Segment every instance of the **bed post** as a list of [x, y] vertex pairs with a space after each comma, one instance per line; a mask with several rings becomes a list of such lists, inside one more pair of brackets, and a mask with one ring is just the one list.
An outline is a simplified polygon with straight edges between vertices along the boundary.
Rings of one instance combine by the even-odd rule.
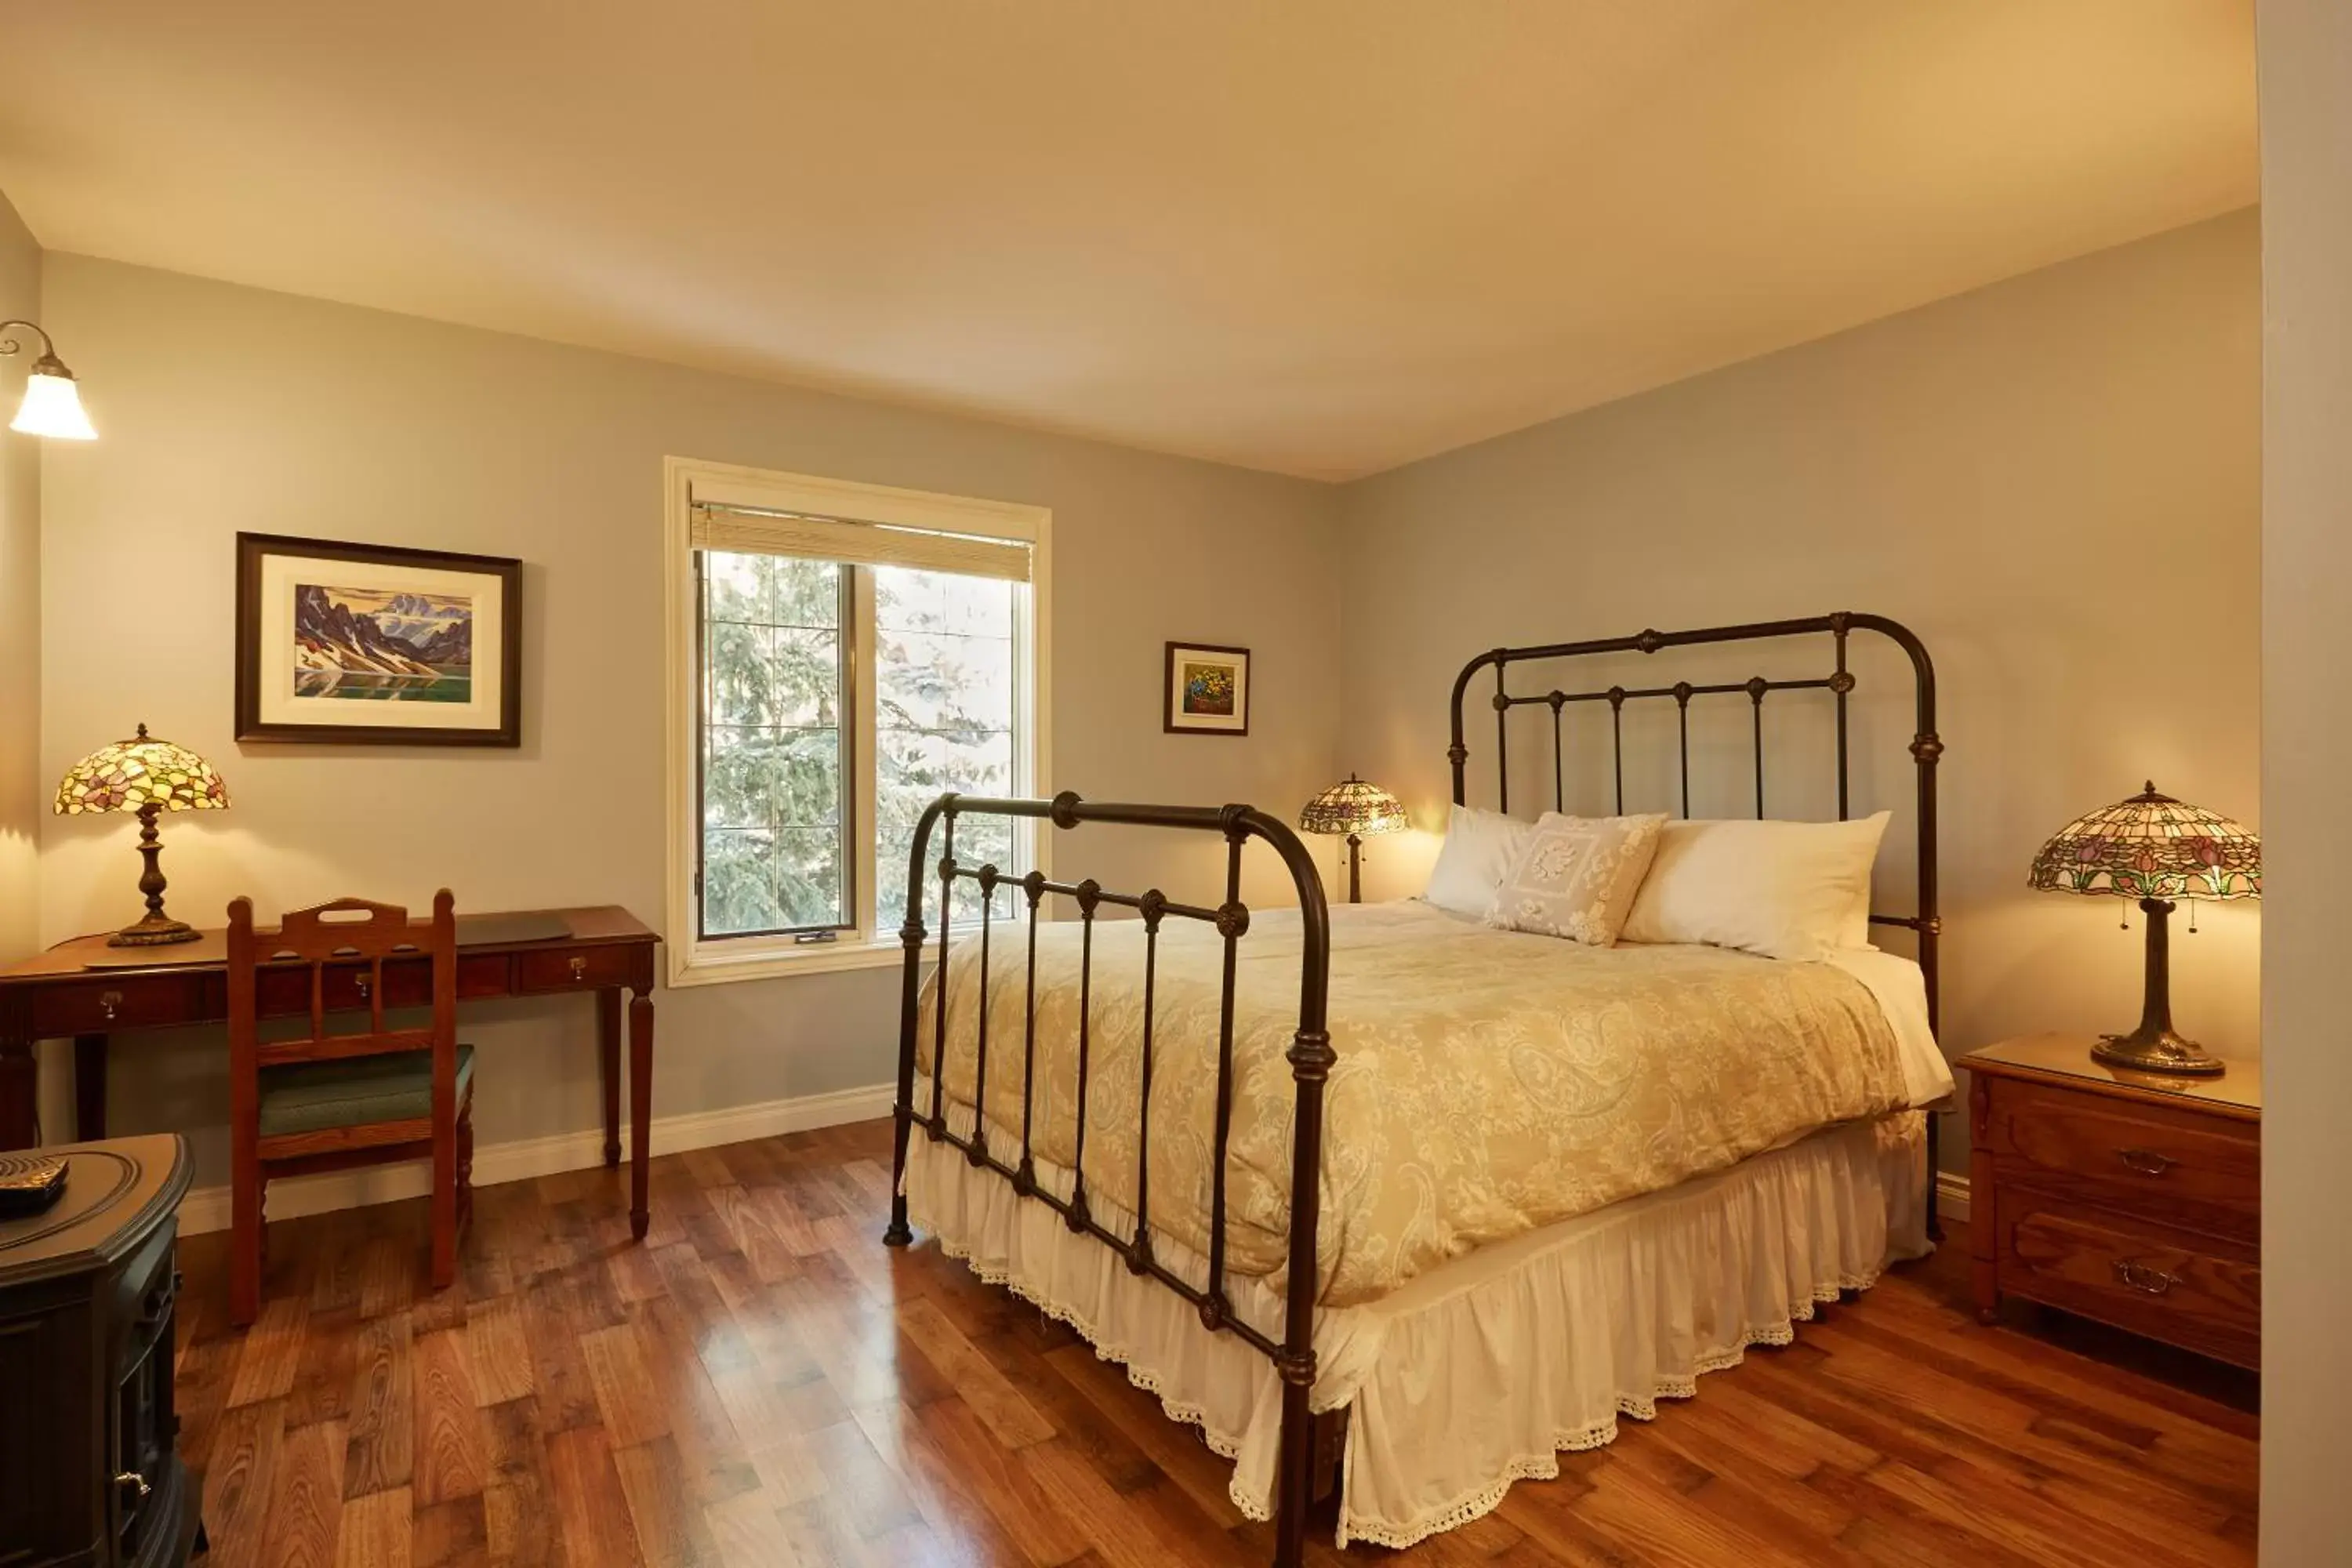
[[883, 1237], [886, 1245], [903, 1247], [912, 1243], [904, 1187], [909, 1138], [914, 1116], [913, 1097], [920, 984], [920, 956], [927, 933], [921, 920], [923, 873], [932, 826], [943, 812], [951, 808], [956, 796], [950, 793], [927, 807], [919, 821], [910, 853], [908, 906], [900, 934], [904, 951], [898, 1089], [894, 1105], [894, 1152], [891, 1216]]
[[[1294, 880], [1303, 926], [1299, 1025], [1286, 1056], [1294, 1072], [1295, 1098], [1290, 1225], [1288, 1238], [1285, 1334], [1273, 1363], [1284, 1384], [1274, 1516], [1276, 1542], [1274, 1568], [1299, 1568], [1304, 1560], [1307, 1514], [1312, 1502], [1315, 1426], [1310, 1400], [1318, 1363], [1313, 1338], [1318, 1288], [1318, 1255], [1324, 1088], [1337, 1057], [1327, 1030], [1330, 937], [1328, 909], [1318, 873], [1304, 845], [1284, 823], [1245, 807], [1227, 806], [1226, 834], [1234, 841], [1255, 832], [1281, 856]], [[1245, 922], [1246, 915], [1234, 904], [1227, 906]]]
[[[1944, 747], [1937, 727], [1935, 675], [1931, 658], [1918, 637], [1898, 622], [1871, 615], [1852, 615], [1841, 618], [1876, 630], [1902, 647], [1913, 665], [1916, 685], [1916, 725], [1909, 751], [1916, 768], [1917, 855], [1916, 921], [1916, 952], [1923, 976], [1931, 1033], [1940, 1041], [1937, 769]], [[1937, 1111], [1927, 1111], [1927, 1171], [1925, 1212], [1926, 1231], [1931, 1242], [1944, 1239], [1938, 1211], [1940, 1124]]]

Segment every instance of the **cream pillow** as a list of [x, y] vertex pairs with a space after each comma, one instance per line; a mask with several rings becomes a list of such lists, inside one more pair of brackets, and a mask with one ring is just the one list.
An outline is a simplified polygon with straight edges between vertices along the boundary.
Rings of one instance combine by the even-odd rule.
[[1546, 813], [1538, 822], [1485, 914], [1489, 926], [1565, 938], [1604, 948], [1614, 943], [1654, 855], [1667, 819], [1663, 814], [1597, 818]]
[[1789, 960], [1818, 960], [1843, 949], [1865, 946], [1871, 871], [1891, 814], [1883, 811], [1864, 820], [1837, 823], [1734, 820], [1669, 822], [1662, 833], [1652, 866], [1621, 931], [1622, 941], [1655, 943], [1707, 943]]
[[1451, 808], [1446, 836], [1423, 898], [1433, 906], [1474, 918], [1485, 917], [1502, 881], [1534, 828], [1532, 824], [1498, 813], [1455, 805]]

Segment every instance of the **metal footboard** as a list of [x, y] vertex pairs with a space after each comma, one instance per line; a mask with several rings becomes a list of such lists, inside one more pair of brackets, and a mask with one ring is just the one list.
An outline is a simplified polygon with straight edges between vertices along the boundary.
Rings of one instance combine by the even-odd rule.
[[[1055, 1209], [1072, 1232], [1093, 1237], [1120, 1257], [1133, 1275], [1151, 1278], [1192, 1304], [1209, 1331], [1230, 1333], [1268, 1358], [1284, 1384], [1274, 1517], [1276, 1568], [1302, 1563], [1316, 1436], [1308, 1400], [1318, 1364], [1313, 1342], [1324, 1089], [1335, 1055], [1326, 1028], [1330, 942], [1326, 897], [1311, 855], [1286, 823], [1245, 805], [1210, 807], [1087, 802], [1066, 791], [1050, 800], [942, 795], [920, 817], [910, 855], [895, 1124], [893, 1205], [885, 1242], [902, 1247], [912, 1241], [903, 1188], [910, 1135], [917, 1130], [1006, 1179], [1022, 1197]], [[1251, 921], [1239, 890], [1243, 851], [1253, 837], [1274, 848], [1292, 878], [1302, 923], [1298, 1023], [1287, 1053], [1296, 1089], [1285, 1325], [1278, 1342], [1235, 1314], [1225, 1289], [1226, 1168], [1233, 1105], [1234, 991], [1238, 944]], [[1211, 924], [1223, 942], [1206, 1288], [1195, 1286], [1153, 1257], [1149, 1185], [1153, 1011], [1160, 928], [1170, 919]], [[1136, 1220], [1132, 1235], [1119, 1235], [1095, 1219], [1087, 1197], [1085, 1170], [1094, 921], [1103, 906], [1137, 911], [1145, 931]], [[1153, 888], [1136, 895], [1109, 891], [1094, 880], [1054, 881], [1036, 870], [1014, 879], [992, 865], [961, 866], [954, 849], [956, 823], [967, 816], [1045, 819], [1062, 831], [1098, 823], [1221, 835], [1227, 844], [1224, 899], [1213, 907], [1178, 902]], [[1049, 896], [1073, 900], [1082, 923], [1073, 1187], [1066, 1200], [1038, 1183], [1031, 1149], [1036, 1010], [1035, 943], [1041, 908]], [[1019, 888], [1026, 904], [1021, 1148], [1013, 1163], [989, 1146], [985, 1110], [991, 945], [997, 936], [993, 896], [1000, 886]], [[944, 1101], [950, 986], [946, 983], [954, 883], [974, 882], [982, 892], [973, 1126], [968, 1139], [950, 1130]], [[936, 879], [940, 904], [933, 1063], [928, 1109], [915, 1104], [921, 961], [929, 934], [923, 922], [925, 882]], [[931, 861], [933, 829], [942, 832], [939, 858]]]

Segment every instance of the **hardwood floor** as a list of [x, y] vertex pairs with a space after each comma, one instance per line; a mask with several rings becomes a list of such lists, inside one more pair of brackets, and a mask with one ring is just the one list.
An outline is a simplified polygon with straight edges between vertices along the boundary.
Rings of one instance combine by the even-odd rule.
[[[1228, 1467], [1071, 1333], [926, 1247], [894, 1254], [879, 1245], [888, 1183], [887, 1122], [667, 1156], [652, 1167], [652, 1232], [630, 1245], [624, 1173], [596, 1171], [481, 1189], [457, 1285], [426, 1291], [422, 1200], [273, 1226], [264, 1314], [247, 1333], [227, 1328], [225, 1237], [187, 1241], [180, 1378], [187, 1456], [201, 1471], [215, 1564], [986, 1564], [1141, 1568], [1267, 1563], [1271, 1538], [1224, 1500]], [[1965, 1237], [1803, 1327], [1795, 1346], [1759, 1351], [1604, 1449], [1562, 1457], [1559, 1480], [1518, 1484], [1496, 1514], [1406, 1552], [1318, 1547], [1321, 1563], [2136, 1564], [2253, 1562], [2257, 1446], [2251, 1377], [2053, 1319], [2061, 1343], [1975, 1322], [1964, 1301]]]

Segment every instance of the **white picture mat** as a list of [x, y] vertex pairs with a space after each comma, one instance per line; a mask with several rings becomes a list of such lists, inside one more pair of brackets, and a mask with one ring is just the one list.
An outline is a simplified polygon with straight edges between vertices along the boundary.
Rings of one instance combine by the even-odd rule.
[[[428, 729], [499, 729], [503, 654], [503, 580], [495, 574], [396, 565], [339, 558], [269, 552], [262, 556], [260, 573], [258, 698], [260, 721], [267, 723], [353, 725]], [[297, 696], [293, 692], [296, 590], [305, 584], [325, 587], [362, 588], [465, 597], [471, 602], [473, 638], [470, 694], [467, 702], [409, 702]]]
[[[1249, 693], [1249, 661], [1245, 656], [1178, 644], [1170, 661], [1168, 707], [1180, 728], [1187, 730], [1240, 731], [1246, 728]], [[1186, 712], [1183, 702], [1186, 665], [1205, 663], [1231, 667], [1234, 677], [1234, 711], [1230, 717]]]

